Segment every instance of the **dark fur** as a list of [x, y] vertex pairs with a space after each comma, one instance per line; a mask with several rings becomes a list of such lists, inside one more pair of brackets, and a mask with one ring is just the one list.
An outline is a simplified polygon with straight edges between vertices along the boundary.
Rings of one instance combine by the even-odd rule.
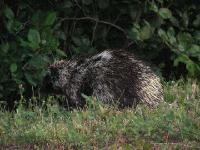
[[109, 104], [113, 102], [119, 104], [120, 107], [132, 106], [136, 106], [139, 102], [145, 103], [150, 106], [155, 106], [159, 104], [163, 99], [163, 90], [160, 81], [159, 77], [154, 73], [150, 67], [141, 60], [131, 53], [121, 50], [117, 51], [111, 50], [106, 50], [90, 57], [76, 58], [67, 61], [63, 60], [56, 62], [49, 67], [49, 73], [45, 78], [43, 83], [47, 90], [51, 93], [65, 95], [67, 99], [70, 106], [75, 106], [82, 107], [85, 105], [85, 101], [80, 94], [90, 95], [94, 96], [105, 103]]

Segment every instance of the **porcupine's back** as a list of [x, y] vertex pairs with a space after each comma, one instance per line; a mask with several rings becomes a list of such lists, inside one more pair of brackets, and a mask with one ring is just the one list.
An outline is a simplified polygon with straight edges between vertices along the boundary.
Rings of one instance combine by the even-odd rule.
[[103, 101], [107, 103], [115, 102], [119, 103], [121, 107], [135, 105], [140, 102], [142, 102], [150, 106], [154, 106], [159, 104], [163, 99], [163, 91], [162, 86], [160, 82], [160, 79], [152, 70], [146, 63], [139, 59], [131, 53], [121, 50], [107, 50], [90, 58], [91, 64], [87, 69], [91, 70], [90, 75], [92, 75], [91, 79], [92, 79], [91, 89], [93, 89], [92, 95], [97, 97], [98, 99]]

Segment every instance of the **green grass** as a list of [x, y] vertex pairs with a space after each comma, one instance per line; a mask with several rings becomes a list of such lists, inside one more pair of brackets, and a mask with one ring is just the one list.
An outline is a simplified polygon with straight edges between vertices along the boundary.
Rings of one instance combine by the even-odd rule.
[[0, 111], [0, 144], [3, 149], [15, 148], [22, 149], [75, 149], [124, 149], [128, 150], [137, 149], [200, 149], [200, 84], [191, 80], [187, 81], [182, 81], [165, 83], [165, 100], [173, 104], [170, 106], [166, 104], [161, 104], [158, 108], [152, 109], [140, 105], [135, 109], [132, 108], [120, 110], [114, 107], [109, 107], [99, 103], [90, 97], [88, 97], [89, 109], [68, 111], [55, 104], [49, 103], [46, 109], [36, 105], [25, 109], [24, 107], [20, 105], [15, 112], [9, 112], [2, 109]]

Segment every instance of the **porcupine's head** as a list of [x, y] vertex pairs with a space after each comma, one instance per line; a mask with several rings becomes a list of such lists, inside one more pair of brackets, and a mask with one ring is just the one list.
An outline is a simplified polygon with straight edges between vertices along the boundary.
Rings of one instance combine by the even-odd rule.
[[69, 82], [73, 71], [76, 64], [76, 62], [74, 61], [70, 61], [60, 60], [62, 61], [57, 61], [51, 65], [50, 65], [48, 69], [47, 74], [44, 78], [42, 86], [43, 91], [45, 91], [47, 93], [59, 94], [63, 94], [64, 92], [62, 91], [66, 88], [63, 87], [70, 83]]

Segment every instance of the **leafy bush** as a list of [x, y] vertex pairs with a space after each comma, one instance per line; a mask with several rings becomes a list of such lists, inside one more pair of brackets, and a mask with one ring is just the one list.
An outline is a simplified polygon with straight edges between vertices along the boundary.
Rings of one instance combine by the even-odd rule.
[[148, 58], [158, 64], [165, 76], [176, 75], [180, 70], [180, 66], [183, 66], [183, 70], [187, 70], [186, 75], [193, 77], [198, 77], [200, 72], [200, 7], [200, 3], [195, 1], [184, 0], [171, 1], [173, 0], [156, 0], [152, 1], [146, 0], [124, 0], [120, 1], [108, 0], [95, 1], [91, 0], [60, 0], [38, 1], [36, 4], [35, 1], [16, 0], [14, 1], [0, 1], [0, 19], [2, 20], [0, 24], [0, 77], [0, 99], [6, 99], [11, 101], [18, 98], [15, 96], [21, 92], [31, 92], [30, 86], [37, 87], [45, 74], [45, 71], [49, 63], [56, 59], [69, 57], [83, 53], [91, 53], [106, 48], [121, 48], [133, 50], [143, 56], [148, 56]]

